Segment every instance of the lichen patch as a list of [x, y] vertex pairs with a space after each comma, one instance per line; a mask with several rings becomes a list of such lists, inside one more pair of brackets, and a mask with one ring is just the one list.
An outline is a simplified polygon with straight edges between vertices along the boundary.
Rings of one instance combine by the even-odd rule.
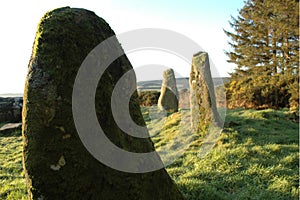
[[67, 135], [63, 135], [62, 139], [63, 137], [63, 139], [67, 139], [71, 137], [71, 135], [69, 134], [65, 134]]
[[50, 165], [50, 168], [55, 171], [56, 171], [60, 170], [61, 166], [59, 165]]
[[64, 156], [62, 155], [58, 161], [58, 162], [59, 163], [50, 165], [50, 168], [55, 171], [61, 170], [59, 169], [67, 164], [66, 163]]
[[58, 162], [58, 165], [62, 167], [63, 166], [65, 166], [66, 162], [64, 156], [61, 156]]

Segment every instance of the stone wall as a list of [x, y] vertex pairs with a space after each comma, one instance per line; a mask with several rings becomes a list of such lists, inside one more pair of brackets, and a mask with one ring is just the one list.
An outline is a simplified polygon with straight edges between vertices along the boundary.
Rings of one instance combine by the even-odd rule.
[[23, 98], [21, 97], [9, 97], [5, 98], [0, 98], [0, 123], [11, 122], [21, 122], [22, 120], [21, 116], [22, 110]]

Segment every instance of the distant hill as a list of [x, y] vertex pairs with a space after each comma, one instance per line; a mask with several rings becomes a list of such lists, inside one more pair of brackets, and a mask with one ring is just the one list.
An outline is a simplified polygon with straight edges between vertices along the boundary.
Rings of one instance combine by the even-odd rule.
[[7, 93], [3, 94], [0, 94], [0, 97], [6, 98], [9, 97], [23, 97], [23, 94], [19, 93]]
[[[160, 91], [162, 83], [162, 80], [151, 80], [149, 81], [141, 81], [137, 82], [137, 87], [138, 91], [156, 90]], [[177, 87], [178, 91], [182, 90], [183, 89], [189, 89], [189, 78], [187, 77], [183, 77], [185, 78], [176, 78]], [[228, 81], [228, 77], [214, 77], [213, 80], [215, 86], [222, 85], [220, 84], [225, 83]]]
[[[162, 83], [162, 80], [151, 80], [149, 81], [141, 81], [137, 82], [137, 88], [139, 91], [154, 90], [160, 91]], [[176, 78], [176, 80], [178, 91], [182, 90], [183, 89], [189, 89], [189, 78], [187, 77], [183, 77], [185, 78]], [[228, 77], [214, 77], [213, 80], [215, 86], [222, 85], [220, 84], [224, 83], [228, 82]], [[7, 93], [3, 94], [0, 94], [0, 97], [6, 98], [9, 97], [23, 97], [23, 94], [21, 93]]]

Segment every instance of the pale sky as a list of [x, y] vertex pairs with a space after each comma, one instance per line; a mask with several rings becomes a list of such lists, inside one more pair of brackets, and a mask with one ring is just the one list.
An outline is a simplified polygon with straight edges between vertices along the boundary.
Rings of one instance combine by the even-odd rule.
[[[228, 22], [231, 15], [236, 17], [239, 9], [243, 8], [243, 0], [151, 0], [88, 0], [84, 1], [80, 0], [54, 0], [50, 1], [42, 0], [31, 0], [21, 1], [22, 0], [1, 1], [0, 23], [1, 25], [0, 38], [0, 50], [1, 54], [0, 77], [0, 94], [7, 93], [23, 93], [28, 64], [37, 27], [39, 21], [45, 12], [60, 7], [67, 6], [84, 8], [93, 11], [100, 17], [104, 18], [110, 25], [117, 35], [124, 32], [142, 28], [162, 28], [177, 32], [186, 36], [198, 43], [204, 51], [208, 52], [210, 59], [217, 70], [213, 76], [227, 76], [235, 66], [226, 62], [227, 58], [223, 51], [229, 49], [227, 36], [224, 34], [223, 29], [230, 30]], [[174, 68], [181, 76], [189, 76], [190, 70], [190, 64], [172, 55], [168, 55], [164, 52], [146, 51], [142, 51], [127, 55], [135, 68], [140, 66], [152, 64], [157, 65], [161, 65]], [[159, 77], [161, 73], [153, 73]], [[143, 78], [150, 79], [148, 76]]]

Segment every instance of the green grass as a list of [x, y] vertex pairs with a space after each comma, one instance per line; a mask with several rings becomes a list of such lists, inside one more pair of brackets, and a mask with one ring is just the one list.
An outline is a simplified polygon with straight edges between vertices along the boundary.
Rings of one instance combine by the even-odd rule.
[[0, 192], [0, 199], [15, 200], [27, 199], [26, 192], [26, 185], [24, 177], [24, 173], [22, 167], [22, 139], [20, 131], [17, 131], [12, 133], [0, 133]]
[[[196, 140], [190, 148], [174, 163], [167, 167], [167, 171], [175, 181], [186, 198], [190, 200], [207, 199], [271, 199], [298, 199], [299, 193], [299, 137], [298, 132], [299, 128], [299, 124], [290, 120], [288, 111], [261, 110], [263, 111], [247, 110], [229, 110], [228, 112], [224, 129], [215, 147], [207, 156], [202, 159], [199, 156], [199, 147], [201, 143], [201, 137], [196, 137]], [[162, 128], [161, 133], [153, 138], [156, 148], [160, 148], [158, 144], [172, 142], [170, 136], [174, 131], [173, 129], [178, 123], [175, 116], [171, 120], [167, 120], [166, 124], [171, 128], [167, 129]], [[170, 125], [174, 122], [174, 126]]]
[[[280, 111], [268, 110], [263, 110], [259, 111], [251, 110], [240, 110], [228, 110], [224, 129], [216, 144], [215, 148], [205, 157], [201, 159], [199, 156], [199, 148], [201, 145], [201, 137], [197, 136], [190, 148], [178, 159], [174, 163], [167, 167], [167, 171], [175, 181], [186, 198], [190, 200], [209, 199], [213, 200], [220, 199], [298, 199], [299, 193], [299, 137], [298, 132], [299, 128], [299, 124], [290, 120], [290, 114], [285, 110]], [[26, 199], [26, 190], [24, 176], [21, 159], [22, 149], [22, 142], [21, 133], [17, 131], [13, 133], [0, 134], [0, 199]], [[155, 147], [159, 150], [161, 146], [173, 142], [174, 134], [178, 131], [181, 114], [176, 113], [168, 116], [165, 121], [159, 120], [151, 124], [149, 114], [146, 108], [142, 108], [143, 113], [150, 130], [158, 133], [152, 138], [155, 144]]]

